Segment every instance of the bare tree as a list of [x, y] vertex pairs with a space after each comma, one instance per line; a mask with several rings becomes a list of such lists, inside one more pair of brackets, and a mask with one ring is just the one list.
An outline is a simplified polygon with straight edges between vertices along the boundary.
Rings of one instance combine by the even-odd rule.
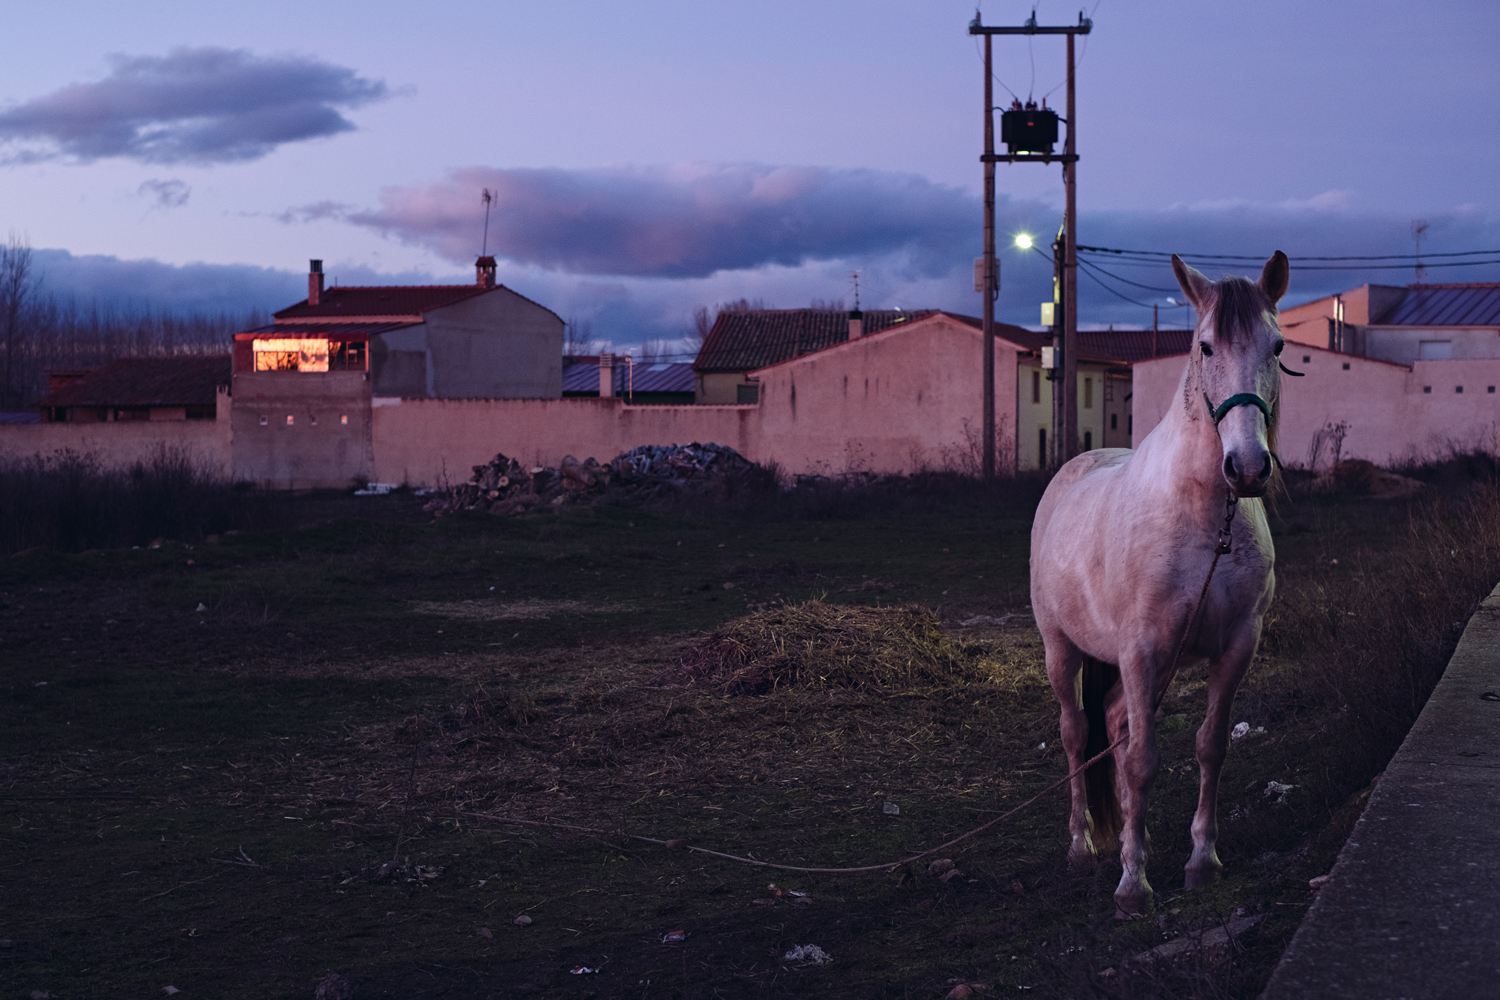
[[590, 320], [575, 319], [568, 320], [565, 324], [563, 351], [564, 356], [587, 356], [597, 352], [599, 346], [592, 336], [592, 325]]
[[663, 339], [654, 338], [642, 341], [639, 360], [644, 364], [663, 362], [669, 360], [671, 353], [671, 342]]
[[21, 334], [22, 313], [28, 299], [34, 295], [38, 282], [33, 273], [32, 251], [28, 241], [12, 232], [6, 245], [0, 248], [0, 315], [5, 351], [4, 385], [0, 395], [0, 407], [9, 408], [19, 404], [14, 384], [15, 362], [18, 344]]

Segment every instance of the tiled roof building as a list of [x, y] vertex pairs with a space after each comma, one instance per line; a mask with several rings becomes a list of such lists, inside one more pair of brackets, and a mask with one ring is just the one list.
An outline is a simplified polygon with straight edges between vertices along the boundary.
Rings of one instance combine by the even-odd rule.
[[149, 420], [215, 419], [218, 391], [230, 383], [230, 355], [214, 355], [132, 358], [119, 359], [89, 371], [52, 372], [52, 388], [38, 405], [47, 421], [85, 422]]

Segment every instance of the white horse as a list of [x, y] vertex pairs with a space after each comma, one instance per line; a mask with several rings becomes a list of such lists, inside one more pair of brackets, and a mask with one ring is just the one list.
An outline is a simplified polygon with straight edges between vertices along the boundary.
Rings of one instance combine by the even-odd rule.
[[[1288, 285], [1289, 259], [1279, 251], [1266, 263], [1258, 284], [1239, 277], [1214, 283], [1173, 255], [1173, 271], [1200, 318], [1172, 407], [1137, 449], [1092, 450], [1064, 464], [1049, 485], [1036, 513], [1031, 542], [1032, 607], [1045, 645], [1048, 677], [1061, 706], [1061, 734], [1071, 771], [1122, 737], [1119, 748], [1071, 781], [1070, 864], [1092, 862], [1097, 851], [1119, 847], [1124, 872], [1114, 895], [1119, 917], [1148, 913], [1154, 893], [1146, 879], [1148, 794], [1159, 767], [1154, 716], [1178, 663], [1208, 662], [1208, 707], [1195, 741], [1201, 788], [1191, 830], [1194, 849], [1186, 866], [1187, 889], [1210, 884], [1223, 868], [1217, 854], [1217, 786], [1227, 749], [1232, 698], [1254, 655], [1274, 588], [1274, 552], [1261, 500], [1272, 478], [1275, 422], [1280, 392], [1279, 355], [1283, 347], [1275, 310]], [[1218, 549], [1221, 553], [1200, 607], [1198, 599]]]

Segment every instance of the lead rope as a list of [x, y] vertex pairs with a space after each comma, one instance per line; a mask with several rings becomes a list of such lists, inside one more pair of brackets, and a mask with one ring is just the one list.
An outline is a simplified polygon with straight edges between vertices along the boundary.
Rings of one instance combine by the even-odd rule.
[[[855, 873], [891, 870], [920, 860], [979, 834], [1013, 817], [1109, 755], [1128, 739], [1128, 733], [1113, 741], [1108, 747], [1032, 797], [1001, 815], [940, 845], [899, 860], [869, 866], [833, 868], [793, 866], [725, 853], [691, 845], [682, 839], [663, 840], [640, 835], [626, 834], [627, 839], [700, 853], [753, 866], [804, 873]], [[1213, 559], [1196, 603], [1183, 632], [1159, 696], [1154, 700], [1153, 711], [1158, 708], [1178, 669], [1183, 651], [1196, 625], [1219, 559], [1232, 551], [1231, 527], [1237, 512], [1239, 499], [1230, 491], [1227, 497], [1223, 527], [1219, 531]], [[609, 835], [612, 831], [541, 820], [528, 820], [483, 813], [461, 812], [464, 816], [503, 823], [546, 827], [598, 835]]]

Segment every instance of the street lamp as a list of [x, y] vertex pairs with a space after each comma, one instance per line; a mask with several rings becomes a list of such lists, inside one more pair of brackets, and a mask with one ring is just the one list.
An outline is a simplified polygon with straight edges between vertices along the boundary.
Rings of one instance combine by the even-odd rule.
[[1014, 241], [1015, 246], [1023, 250], [1030, 249], [1033, 245], [1032, 237], [1028, 234], [1024, 233], [1020, 233], [1015, 236]]

